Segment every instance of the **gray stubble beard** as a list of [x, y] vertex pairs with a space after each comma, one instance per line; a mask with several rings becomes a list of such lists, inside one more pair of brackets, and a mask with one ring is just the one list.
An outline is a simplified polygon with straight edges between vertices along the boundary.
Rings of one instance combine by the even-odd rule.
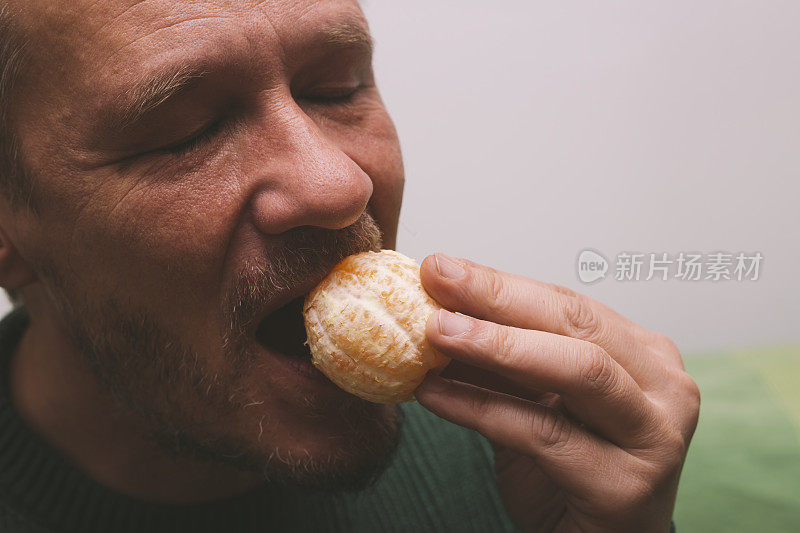
[[[271, 483], [301, 486], [325, 490], [357, 490], [374, 482], [389, 463], [399, 442], [403, 415], [399, 409], [371, 404], [355, 397], [332, 409], [312, 396], [304, 397], [304, 405], [309, 418], [338, 416], [352, 427], [347, 441], [326, 457], [296, 456], [289, 450], [272, 449], [269, 453], [255, 449], [241, 436], [216, 434], [207, 428], [221, 427], [256, 402], [240, 385], [253, 368], [261, 363], [247, 348], [246, 332], [258, 310], [283, 288], [294, 286], [323, 269], [328, 270], [346, 256], [365, 250], [379, 250], [382, 244], [380, 230], [372, 217], [366, 211], [357, 222], [343, 229], [297, 228], [283, 234], [280, 245], [271, 250], [269, 265], [248, 265], [240, 272], [231, 295], [227, 295], [222, 306], [223, 316], [231, 319], [221, 327], [227, 372], [224, 376], [210, 373], [198, 354], [153, 320], [146, 310], [125, 309], [115, 301], [89, 302], [85, 295], [79, 297], [54, 266], [41, 265], [40, 276], [74, 343], [109, 396], [111, 408], [127, 411], [135, 416], [146, 430], [145, 438], [173, 457], [228, 465], [240, 470], [258, 473]], [[252, 424], [260, 442], [263, 436], [265, 414]]]

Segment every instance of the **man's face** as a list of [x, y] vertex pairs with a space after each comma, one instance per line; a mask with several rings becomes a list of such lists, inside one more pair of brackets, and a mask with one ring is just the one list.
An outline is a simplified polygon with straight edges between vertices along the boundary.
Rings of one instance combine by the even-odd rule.
[[340, 258], [367, 248], [393, 247], [404, 182], [398, 139], [373, 82], [367, 25], [355, 0], [262, 2], [239, 0], [162, 1], [83, 0], [66, 3], [45, 1], [20, 3], [19, 23], [31, 42], [29, 66], [17, 96], [14, 118], [25, 162], [34, 180], [33, 211], [4, 220], [23, 257], [33, 266], [77, 347], [88, 357], [100, 379], [126, 407], [145, 419], [161, 443], [296, 482], [359, 481], [378, 470], [395, 444], [398, 424], [394, 408], [365, 403], [336, 389], [304, 360], [303, 329], [297, 302]]

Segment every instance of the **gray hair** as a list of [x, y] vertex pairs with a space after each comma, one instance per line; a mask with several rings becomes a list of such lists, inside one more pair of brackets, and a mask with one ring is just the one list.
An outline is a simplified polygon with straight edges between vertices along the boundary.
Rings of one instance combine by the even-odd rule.
[[[12, 95], [22, 67], [22, 58], [24, 50], [24, 43], [19, 37], [12, 24], [10, 8], [5, 2], [0, 2], [0, 194], [4, 195], [12, 209], [19, 210], [30, 197], [31, 184], [23, 167], [19, 152], [19, 143], [10, 117]], [[7, 294], [15, 306], [22, 304], [20, 296], [16, 291], [6, 290]]]
[[30, 201], [31, 185], [21, 160], [19, 149], [19, 143], [11, 117], [13, 92], [22, 70], [25, 44], [13, 25], [11, 9], [6, 3], [0, 1], [0, 191], [15, 211]]

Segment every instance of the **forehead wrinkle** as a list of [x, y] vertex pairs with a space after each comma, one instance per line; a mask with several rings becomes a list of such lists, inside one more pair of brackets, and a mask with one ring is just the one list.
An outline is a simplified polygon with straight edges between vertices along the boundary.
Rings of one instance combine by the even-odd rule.
[[[86, 40], [90, 40], [94, 38], [108, 27], [113, 26], [116, 22], [124, 17], [139, 6], [142, 3], [147, 0], [134, 0], [121, 11], [114, 16], [114, 17], [97, 28], [90, 34], [88, 36]], [[103, 0], [98, 0], [85, 8], [84, 12], [88, 13], [99, 4], [101, 4]]]
[[103, 65], [113, 62], [114, 58], [122, 51], [135, 45], [143, 40], [150, 39], [157, 39], [157, 35], [161, 32], [172, 29], [178, 26], [189, 23], [189, 24], [214, 20], [224, 20], [228, 17], [213, 15], [212, 16], [194, 17], [190, 17], [179, 20], [173, 21], [165, 25], [154, 28], [148, 28], [147, 32], [133, 39], [118, 47], [108, 54], [108, 56]]

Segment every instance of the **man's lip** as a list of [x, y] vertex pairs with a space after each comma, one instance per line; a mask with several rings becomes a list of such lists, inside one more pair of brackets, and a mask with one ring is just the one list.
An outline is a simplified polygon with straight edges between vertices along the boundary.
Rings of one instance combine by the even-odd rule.
[[299, 297], [303, 297], [307, 294], [323, 280], [328, 275], [330, 271], [323, 271], [312, 276], [299, 285], [292, 288], [281, 293], [277, 296], [256, 316], [254, 321], [250, 325], [248, 334], [252, 337], [256, 335], [256, 332], [261, 322], [271, 314]]
[[266, 346], [259, 344], [260, 349], [271, 357], [271, 361], [273, 365], [277, 364], [294, 374], [296, 374], [307, 380], [314, 382], [317, 386], [322, 385], [336, 390], [339, 395], [344, 392], [331, 381], [319, 370], [313, 364], [310, 359], [300, 359], [288, 356], [280, 352], [277, 352]]

